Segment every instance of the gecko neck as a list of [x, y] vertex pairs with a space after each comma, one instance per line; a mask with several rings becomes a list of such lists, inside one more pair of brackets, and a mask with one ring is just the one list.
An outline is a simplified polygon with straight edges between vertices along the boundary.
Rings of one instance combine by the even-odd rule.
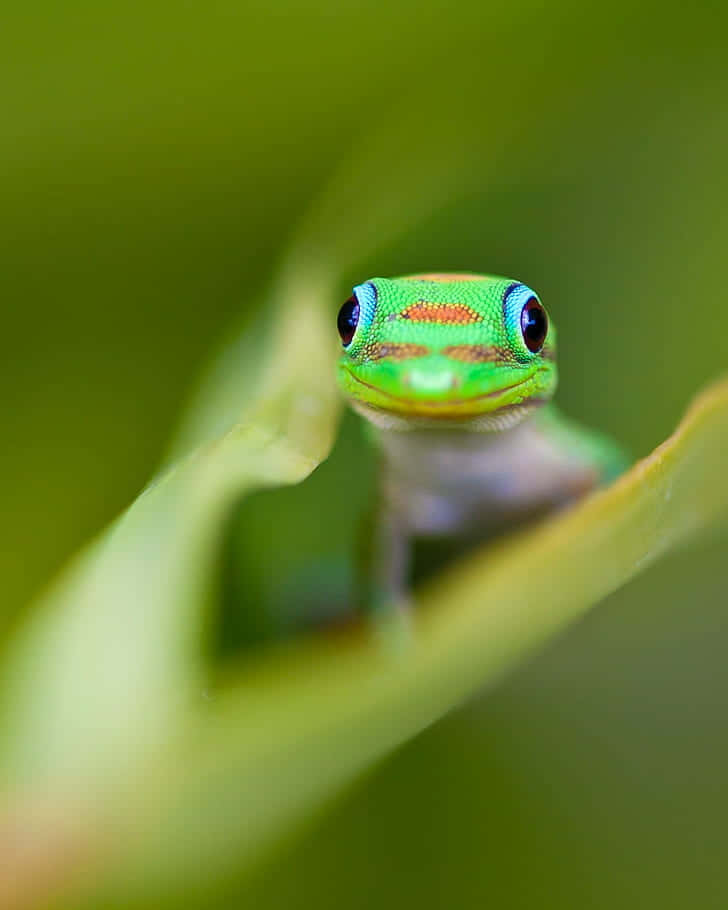
[[473, 432], [467, 429], [423, 428], [405, 432], [390, 428], [373, 427], [372, 432], [381, 457], [381, 494], [386, 507], [414, 535], [470, 533], [485, 529], [489, 533], [512, 522], [535, 516], [565, 503], [592, 488], [598, 481], [598, 471], [579, 453], [563, 447], [549, 429], [549, 409], [540, 409], [500, 432]]

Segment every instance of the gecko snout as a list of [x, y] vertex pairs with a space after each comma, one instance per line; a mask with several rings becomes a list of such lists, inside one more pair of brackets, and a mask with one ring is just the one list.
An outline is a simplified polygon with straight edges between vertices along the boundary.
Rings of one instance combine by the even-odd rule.
[[461, 379], [453, 370], [445, 369], [436, 371], [426, 370], [415, 367], [406, 372], [402, 379], [403, 384], [414, 393], [420, 393], [424, 395], [433, 395], [442, 394], [458, 388], [461, 384]]

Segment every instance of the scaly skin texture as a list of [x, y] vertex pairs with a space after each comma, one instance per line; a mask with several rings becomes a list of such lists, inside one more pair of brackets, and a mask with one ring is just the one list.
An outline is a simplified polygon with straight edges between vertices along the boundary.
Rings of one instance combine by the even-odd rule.
[[339, 383], [352, 402], [404, 417], [413, 426], [418, 423], [414, 418], [455, 421], [495, 414], [506, 415], [511, 408], [542, 403], [551, 397], [556, 386], [555, 333], [551, 326], [541, 351], [534, 355], [521, 340], [519, 322], [522, 304], [533, 295], [526, 287], [508, 279], [483, 276], [442, 275], [372, 280], [354, 290], [359, 306], [359, 321], [356, 332], [339, 361]]
[[555, 330], [535, 292], [512, 279], [466, 274], [428, 274], [389, 279], [376, 278], [356, 287], [338, 316], [343, 348], [338, 365], [339, 384], [353, 407], [368, 420], [382, 456], [381, 502], [368, 542], [362, 598], [377, 605], [402, 601], [406, 594], [412, 540], [435, 535], [465, 542], [493, 535], [569, 502], [620, 473], [628, 461], [613, 442], [564, 420], [549, 402], [557, 385]]

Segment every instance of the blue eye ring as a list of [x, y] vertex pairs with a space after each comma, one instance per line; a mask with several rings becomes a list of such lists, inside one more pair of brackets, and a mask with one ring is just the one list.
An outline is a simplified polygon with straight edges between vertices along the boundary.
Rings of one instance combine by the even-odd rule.
[[503, 304], [505, 324], [515, 351], [523, 359], [530, 359], [539, 354], [543, 348], [548, 333], [549, 323], [546, 311], [534, 291], [520, 283], [513, 283], [505, 291]]
[[337, 325], [343, 346], [349, 351], [358, 346], [357, 338], [373, 323], [377, 302], [377, 295], [376, 288], [371, 282], [354, 287], [352, 296], [342, 305], [337, 318]]

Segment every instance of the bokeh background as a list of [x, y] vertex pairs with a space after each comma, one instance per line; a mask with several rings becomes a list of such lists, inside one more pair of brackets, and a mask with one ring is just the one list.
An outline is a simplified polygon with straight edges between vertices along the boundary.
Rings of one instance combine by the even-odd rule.
[[[724, 277], [728, 242], [728, 14], [722, 5], [523, 3], [246, 2], [97, 4], [76, 2], [15, 6], [3, 11], [0, 270], [5, 315], [0, 376], [4, 440], [0, 452], [2, 632], [8, 634], [69, 556], [131, 501], [159, 463], [197, 378], [217, 346], [253, 312], [296, 225], [336, 171], [360, 146], [405, 115], [415, 122], [410, 144], [392, 143], [393, 171], [448, 129], [448, 143], [479, 142], [484, 156], [457, 193], [377, 250], [364, 249], [352, 282], [366, 277], [438, 269], [485, 271], [518, 277], [538, 289], [560, 328], [561, 404], [567, 412], [616, 436], [638, 456], [667, 436], [695, 391], [728, 363]], [[378, 766], [276, 852], [254, 878], [231, 888], [228, 907], [724, 907], [728, 902], [728, 782], [725, 533], [715, 532], [632, 582], [495, 690], [447, 718]], [[344, 585], [358, 511], [365, 503], [373, 466], [354, 419], [347, 418], [332, 458], [299, 489], [262, 496], [242, 507], [230, 531], [228, 581], [213, 660], [231, 656], [245, 589], [280, 605], [306, 572], [318, 578], [340, 565]], [[438, 196], [435, 186], [424, 172], [421, 197]]]

